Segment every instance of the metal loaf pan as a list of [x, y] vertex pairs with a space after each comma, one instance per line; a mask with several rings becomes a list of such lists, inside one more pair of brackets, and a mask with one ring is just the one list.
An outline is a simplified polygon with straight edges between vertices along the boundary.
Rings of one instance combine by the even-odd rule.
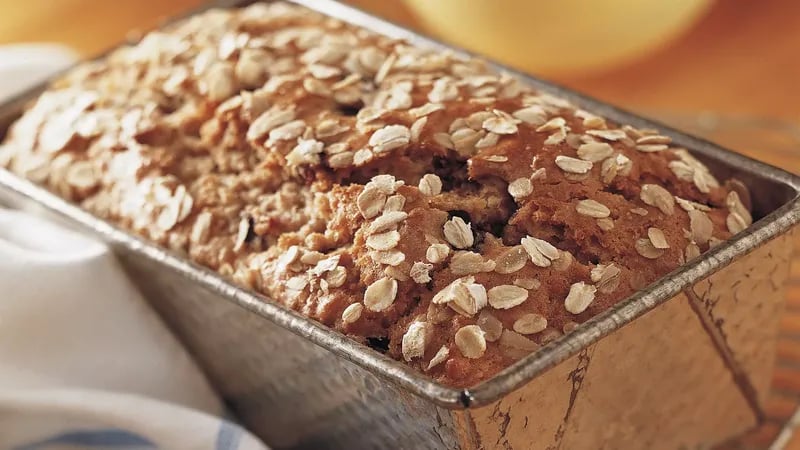
[[[720, 178], [736, 177], [751, 187], [757, 222], [749, 229], [532, 354], [495, 377], [470, 389], [457, 389], [438, 384], [410, 368], [353, 341], [262, 296], [233, 285], [220, 276], [95, 217], [51, 193], [0, 169], [0, 203], [36, 212], [64, 222], [112, 245], [132, 278], [196, 358], [242, 422], [275, 448], [544, 449], [704, 448], [729, 439], [758, 424], [769, 387], [792, 244], [800, 217], [800, 178], [536, 78], [496, 65], [540, 90], [564, 97], [586, 109], [620, 123], [657, 128], [705, 161]], [[388, 36], [406, 39], [416, 44], [461, 52], [331, 0], [294, 0], [303, 6]], [[0, 136], [21, 113], [24, 105], [42, 91], [42, 86], [0, 108]], [[244, 2], [226, 1], [217, 4], [230, 7]]]

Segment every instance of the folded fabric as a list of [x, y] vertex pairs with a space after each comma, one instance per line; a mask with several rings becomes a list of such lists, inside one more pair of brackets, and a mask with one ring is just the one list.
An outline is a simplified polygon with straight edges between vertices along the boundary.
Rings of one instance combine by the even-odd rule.
[[221, 401], [186, 351], [147, 304], [126, 276], [110, 251], [103, 245], [62, 227], [22, 213], [0, 209], [0, 448], [31, 449], [93, 448], [234, 449], [265, 449], [263, 445], [239, 427], [218, 418], [223, 411]]
[[253, 450], [266, 448], [237, 425], [195, 410], [139, 396], [103, 391], [66, 390], [50, 389], [42, 390], [0, 391], [0, 446], [17, 450], [49, 450], [75, 448], [129, 450], [166, 449]]
[[0, 101], [6, 100], [19, 92], [32, 87], [44, 81], [53, 73], [65, 69], [74, 63], [77, 59], [75, 52], [63, 46], [48, 44], [16, 44], [0, 46]]

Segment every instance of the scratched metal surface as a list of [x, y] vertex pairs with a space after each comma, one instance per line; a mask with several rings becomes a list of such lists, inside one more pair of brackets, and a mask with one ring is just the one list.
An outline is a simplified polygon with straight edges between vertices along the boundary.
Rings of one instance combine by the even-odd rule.
[[472, 431], [469, 449], [648, 449], [709, 448], [756, 427], [763, 419], [770, 378], [774, 366], [777, 323], [785, 292], [784, 284], [792, 251], [792, 234], [786, 234], [772, 241], [682, 293], [604, 339], [586, 348], [576, 355], [493, 404], [466, 411]]
[[333, 448], [384, 449], [387, 442], [403, 443], [396, 448], [421, 449], [459, 449], [449, 412], [382, 380], [368, 371], [249, 311], [228, 302], [220, 302], [216, 295], [190, 282], [177, 281], [176, 274], [162, 271], [137, 253], [124, 251], [120, 253], [123, 264], [161, 315], [201, 362], [216, 388], [222, 392], [235, 413], [249, 429], [254, 430], [272, 446], [279, 448], [314, 449]]
[[792, 258], [794, 233], [788, 233], [763, 246], [725, 270], [717, 273], [695, 284], [690, 293], [702, 312], [707, 316], [707, 322], [722, 346], [731, 351], [729, 356], [740, 372], [741, 376], [749, 379], [752, 401], [762, 405], [767, 401], [772, 381], [772, 371], [763, 369], [774, 367], [780, 320], [785, 301], [784, 287], [788, 278]]
[[[439, 385], [412, 370], [253, 293], [239, 289], [217, 275], [97, 219], [37, 187], [0, 170], [0, 197], [10, 204], [56, 215], [69, 223], [112, 244], [154, 304], [197, 357], [233, 407], [250, 427], [278, 448], [380, 448], [392, 441], [395, 448], [475, 448], [482, 434], [499, 432], [512, 423], [475, 420], [478, 413], [570, 368], [571, 357], [586, 360], [587, 352], [609, 347], [615, 341], [605, 358], [630, 360], [625, 351], [635, 341], [622, 338], [630, 327], [637, 328], [645, 313], [655, 314], [675, 302], [676, 295], [792, 228], [800, 219], [800, 180], [792, 175], [537, 79], [513, 73], [538, 89], [566, 97], [585, 108], [616, 121], [640, 127], [657, 127], [708, 162], [722, 178], [737, 177], [752, 186], [756, 212], [762, 219], [749, 230], [597, 317], [485, 383], [465, 391]], [[324, 0], [297, 0], [301, 4], [360, 26], [427, 46], [441, 45], [335, 2]], [[653, 383], [635, 384], [636, 389], [623, 389], [625, 382], [609, 376], [588, 376], [591, 365], [582, 368], [581, 391], [623, 396], [640, 395], [653, 387]], [[527, 410], [526, 417], [536, 412], [537, 426], [546, 427], [549, 419], [556, 423], [559, 442], [566, 442], [573, 422], [547, 409]], [[733, 405], [742, 388], [722, 390], [729, 393], [726, 407], [710, 415], [753, 410], [753, 404]], [[0, 131], [14, 118], [29, 95], [0, 109]], [[629, 414], [653, 415], [653, 405], [632, 403]], [[719, 349], [720, 342], [708, 333], [719, 357], [729, 365], [731, 359]], [[529, 442], [540, 437], [524, 428], [521, 435]], [[686, 411], [688, 398], [676, 390], [670, 398], [683, 399]], [[588, 401], [585, 414], [602, 413]], [[609, 430], [593, 424], [600, 436]], [[724, 423], [746, 423], [745, 419], [730, 419]], [[576, 395], [570, 382], [570, 397]], [[550, 399], [558, 404], [558, 395]]]

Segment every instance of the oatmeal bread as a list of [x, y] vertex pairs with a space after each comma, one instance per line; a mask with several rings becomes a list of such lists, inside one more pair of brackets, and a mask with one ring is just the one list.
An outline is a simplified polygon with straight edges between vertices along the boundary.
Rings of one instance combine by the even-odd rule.
[[721, 185], [702, 163], [658, 133], [608, 122], [561, 99], [532, 90], [506, 74], [496, 74], [482, 62], [409, 46], [287, 4], [257, 5], [240, 10], [213, 10], [144, 37], [138, 44], [119, 49], [103, 60], [82, 65], [54, 84], [13, 127], [0, 150], [0, 165], [45, 186], [97, 215], [148, 238], [411, 366], [448, 385], [475, 385], [751, 224], [747, 189], [735, 180]]

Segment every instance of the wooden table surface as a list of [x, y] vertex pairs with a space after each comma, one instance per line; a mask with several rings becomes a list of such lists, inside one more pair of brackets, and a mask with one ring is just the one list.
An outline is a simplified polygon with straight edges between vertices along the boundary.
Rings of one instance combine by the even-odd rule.
[[[559, 79], [557, 81], [597, 97], [704, 135], [736, 150], [795, 172], [800, 172], [800, 9], [798, 0], [718, 0], [711, 12], [683, 37], [639, 60], [605, 73]], [[157, 25], [162, 18], [179, 13], [200, 4], [201, 0], [126, 0], [104, 1], [80, 0], [26, 0], [23, 7], [19, 1], [0, 0], [0, 44], [24, 41], [48, 41], [65, 43], [84, 55], [95, 54], [121, 40], [133, 29], [147, 29]], [[768, 406], [768, 423], [735, 445], [738, 449], [765, 448], [800, 403], [800, 239], [795, 242], [796, 256], [792, 267], [782, 334], [779, 344], [779, 362], [774, 376], [775, 396]], [[413, 28], [417, 26], [413, 16], [397, 1], [371, 0], [349, 0], [355, 4]], [[800, 450], [799, 432], [785, 448]]]

